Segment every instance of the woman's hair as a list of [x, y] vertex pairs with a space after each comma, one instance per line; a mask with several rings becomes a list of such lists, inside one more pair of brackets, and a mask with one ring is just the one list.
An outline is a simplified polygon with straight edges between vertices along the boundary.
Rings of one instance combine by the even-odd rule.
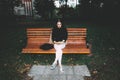
[[64, 24], [62, 20], [61, 19], [57, 19], [55, 22], [55, 24], [54, 28], [57, 28], [57, 22], [61, 22], [63, 28], [64, 26]]

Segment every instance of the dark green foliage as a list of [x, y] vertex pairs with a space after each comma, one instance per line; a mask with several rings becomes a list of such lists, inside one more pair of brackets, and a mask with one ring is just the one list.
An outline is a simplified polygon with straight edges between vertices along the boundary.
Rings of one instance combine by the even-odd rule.
[[3, 25], [7, 25], [13, 23], [11, 22], [15, 22], [14, 8], [14, 6], [18, 6], [20, 4], [20, 0], [0, 0], [0, 22], [1, 20], [0, 24]]
[[51, 19], [53, 14], [54, 8], [55, 8], [54, 4], [52, 0], [35, 0], [34, 5], [36, 12], [37, 10], [37, 14], [38, 14], [44, 18], [45, 19]]
[[[90, 20], [97, 21], [95, 20], [100, 21], [106, 20], [105, 21], [117, 22], [119, 21], [113, 21], [116, 19], [120, 19], [118, 17], [120, 16], [119, 13], [120, 15], [119, 8], [119, 4], [120, 4], [118, 0], [80, 0], [80, 4], [81, 3], [78, 7], [79, 13], [80, 18], [87, 20]], [[103, 5], [101, 8], [100, 5], [102, 2], [103, 4]]]

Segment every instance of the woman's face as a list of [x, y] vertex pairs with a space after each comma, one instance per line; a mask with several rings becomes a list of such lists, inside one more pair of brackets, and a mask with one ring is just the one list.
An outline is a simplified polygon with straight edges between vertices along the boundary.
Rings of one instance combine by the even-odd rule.
[[61, 22], [57, 22], [57, 27], [60, 28], [62, 27], [62, 23]]

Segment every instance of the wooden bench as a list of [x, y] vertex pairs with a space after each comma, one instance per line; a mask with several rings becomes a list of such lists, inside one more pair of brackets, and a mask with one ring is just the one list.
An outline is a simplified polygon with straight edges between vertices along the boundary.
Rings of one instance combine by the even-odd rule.
[[[40, 49], [40, 45], [44, 44], [45, 43], [49, 43], [50, 38], [51, 28], [28, 28], [26, 29], [27, 33], [27, 43], [26, 47], [22, 49], [22, 53], [31, 53], [35, 54], [37, 53], [41, 54], [40, 53], [46, 54], [50, 54], [54, 53], [53, 54], [55, 53], [55, 49], [54, 48], [50, 50], [44, 50]], [[87, 29], [85, 28], [67, 28], [68, 32], [68, 38], [66, 47], [63, 49], [63, 54], [90, 54], [90, 50], [91, 49], [87, 48], [86, 43]]]

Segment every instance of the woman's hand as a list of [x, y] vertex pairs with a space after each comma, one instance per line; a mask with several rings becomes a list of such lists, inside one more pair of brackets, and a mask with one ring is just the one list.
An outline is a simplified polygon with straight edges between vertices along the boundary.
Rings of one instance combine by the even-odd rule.
[[65, 42], [63, 41], [57, 41], [59, 42], [54, 41], [54, 44], [61, 44]]

